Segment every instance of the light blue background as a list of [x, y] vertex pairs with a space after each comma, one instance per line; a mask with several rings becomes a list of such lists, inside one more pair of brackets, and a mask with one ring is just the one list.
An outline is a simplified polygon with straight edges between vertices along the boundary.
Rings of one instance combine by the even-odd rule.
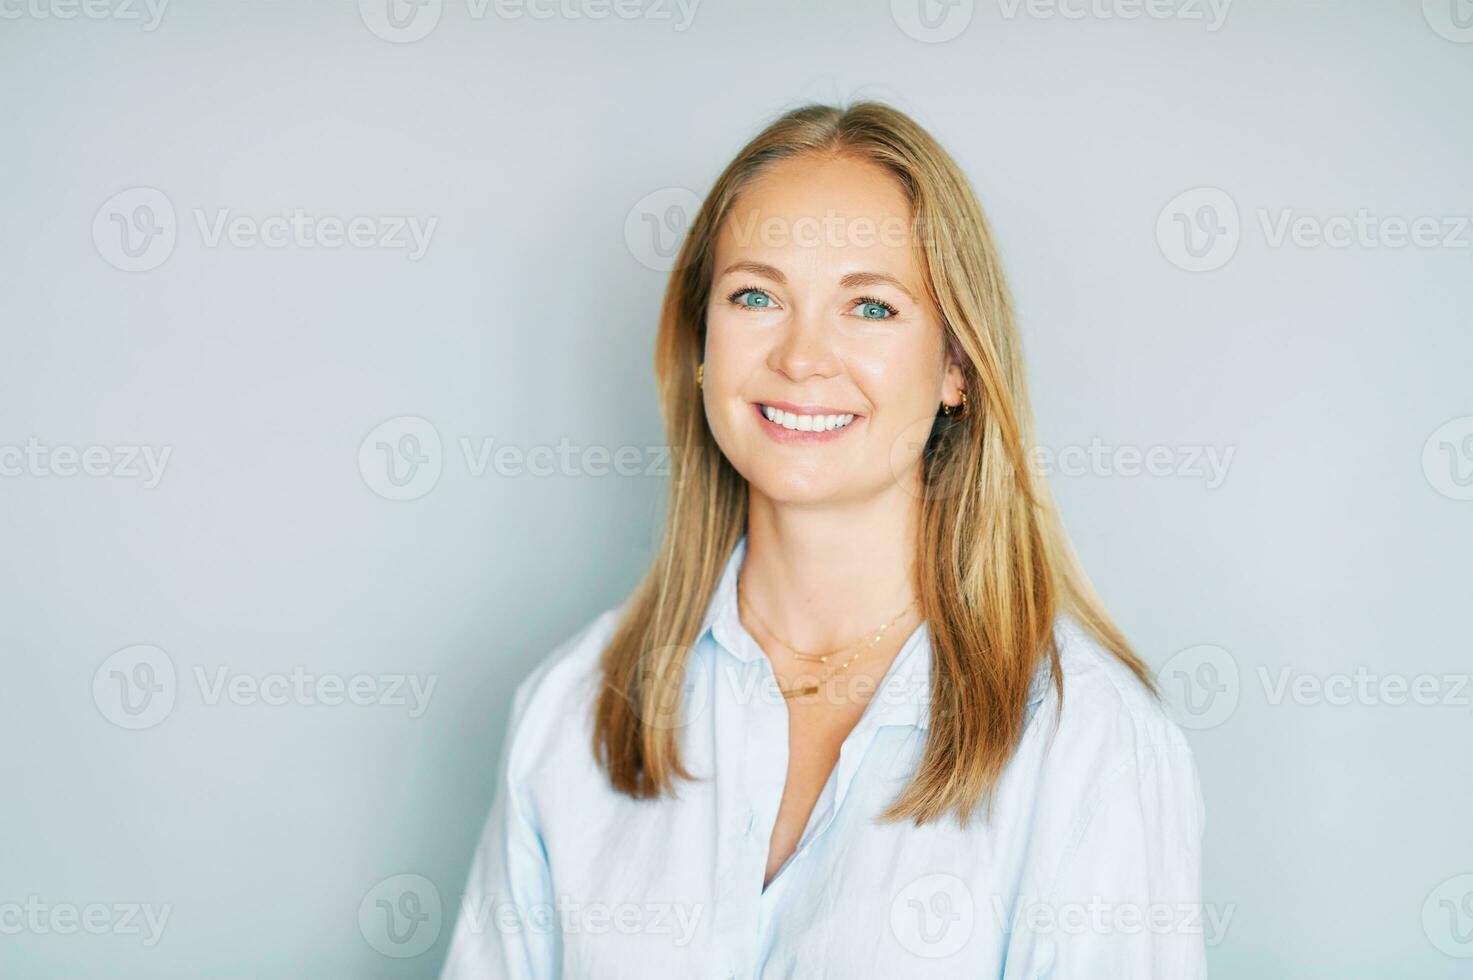
[[[453, 907], [482, 822], [512, 686], [555, 644], [629, 591], [649, 558], [664, 489], [660, 476], [472, 474], [459, 442], [643, 449], [663, 441], [650, 366], [663, 275], [636, 234], [647, 195], [704, 189], [739, 146], [776, 112], [804, 100], [888, 99], [932, 129], [972, 177], [992, 220], [1017, 299], [1044, 446], [1183, 447], [1234, 453], [1219, 486], [1197, 475], [1054, 474], [1052, 481], [1085, 564], [1136, 646], [1156, 666], [1201, 643], [1240, 677], [1218, 725], [1191, 729], [1208, 806], [1205, 898], [1233, 918], [1209, 957], [1214, 978], [1473, 978], [1473, 948], [1422, 914], [1440, 884], [1473, 870], [1473, 708], [1465, 704], [1275, 702], [1258, 674], [1468, 675], [1473, 509], [1449, 478], [1473, 453], [1424, 467], [1423, 446], [1440, 425], [1467, 433], [1473, 410], [1473, 230], [1452, 248], [1272, 246], [1259, 215], [1473, 215], [1473, 38], [1437, 32], [1438, 3], [1233, 3], [1219, 29], [1185, 18], [1067, 16], [995, 1], [952, 7], [954, 39], [920, 41], [903, 3], [702, 2], [691, 20], [498, 17], [450, 0], [427, 37], [407, 44], [376, 37], [374, 5], [275, 2], [170, 4], [154, 31], [133, 20], [20, 16], [0, 20], [0, 446], [169, 447], [162, 481], [27, 471], [0, 478], [0, 788], [0, 903], [170, 905], [161, 942], [126, 934], [0, 933], [0, 976], [427, 978], [437, 972], [450, 927], [419, 957], [381, 956], [358, 923], [360, 901], [390, 875], [423, 875]], [[391, 249], [208, 246], [193, 216], [233, 213], [438, 218], [422, 259]], [[321, 676], [413, 674], [437, 683], [422, 718], [396, 706], [208, 703], [193, 672], [280, 675], [296, 667]], [[116, 193], [155, 187], [175, 208], [177, 244], [157, 269], [120, 272], [93, 240], [93, 218]], [[1204, 186], [1226, 192], [1241, 216], [1240, 243], [1220, 269], [1186, 272], [1157, 241], [1157, 220], [1177, 194]], [[113, 724], [92, 686], [111, 654], [140, 643], [168, 653], [179, 683], [172, 712], [141, 731]], [[427, 419], [442, 440], [440, 480], [414, 500], [385, 500], [358, 451], [376, 425], [404, 415]]]

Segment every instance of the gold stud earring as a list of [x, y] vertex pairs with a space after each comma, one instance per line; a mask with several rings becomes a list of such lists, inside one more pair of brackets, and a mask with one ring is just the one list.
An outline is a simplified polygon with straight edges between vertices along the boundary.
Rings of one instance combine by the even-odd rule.
[[703, 380], [704, 360], [698, 366], [695, 377], [697, 386], [700, 387], [703, 385]]
[[967, 396], [965, 388], [960, 389], [961, 403], [956, 406], [952, 406], [942, 403], [941, 408], [942, 414], [949, 418], [956, 418], [962, 416], [965, 412], [967, 401]]

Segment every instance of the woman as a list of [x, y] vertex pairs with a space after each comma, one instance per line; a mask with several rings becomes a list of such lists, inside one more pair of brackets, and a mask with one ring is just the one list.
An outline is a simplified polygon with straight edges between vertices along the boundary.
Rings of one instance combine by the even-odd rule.
[[918, 124], [891, 107], [865, 102], [844, 110], [814, 105], [785, 114], [744, 148], [717, 181], [691, 226], [667, 290], [657, 341], [656, 376], [675, 463], [663, 541], [653, 567], [626, 602], [591, 619], [517, 688], [494, 799], [455, 929], [443, 977], [743, 978], [816, 977], [1196, 978], [1205, 975], [1198, 886], [1202, 804], [1191, 751], [1156, 703], [1150, 679], [1075, 564], [1043, 483], [1030, 471], [1031, 423], [1012, 305], [984, 215], [958, 166]]

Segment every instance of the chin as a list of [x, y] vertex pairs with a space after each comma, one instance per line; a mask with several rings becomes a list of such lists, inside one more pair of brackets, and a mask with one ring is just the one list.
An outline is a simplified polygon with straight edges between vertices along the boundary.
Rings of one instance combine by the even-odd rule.
[[747, 478], [750, 490], [778, 503], [799, 504], [812, 504], [841, 499], [850, 489], [848, 482], [839, 479], [832, 473], [803, 473], [790, 468], [780, 470], [771, 466], [760, 466]]

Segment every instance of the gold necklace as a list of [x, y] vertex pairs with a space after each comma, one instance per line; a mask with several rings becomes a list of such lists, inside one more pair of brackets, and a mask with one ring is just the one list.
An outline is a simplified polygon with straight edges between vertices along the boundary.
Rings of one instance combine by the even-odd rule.
[[[824, 683], [846, 668], [879, 643], [886, 632], [915, 606], [917, 600], [912, 600], [897, 616], [877, 629], [873, 637], [866, 646], [810, 684], [786, 688], [778, 686], [785, 700], [818, 692]], [[857, 640], [822, 655], [822, 660], [852, 645]], [[797, 651], [774, 634], [773, 638], [797, 654]], [[766, 632], [773, 633], [753, 612], [753, 616]], [[738, 581], [738, 598], [741, 600], [740, 575]], [[740, 603], [751, 612], [750, 606]]]
[[[795, 659], [812, 662], [826, 663], [830, 657], [849, 648], [869, 636], [867, 632], [822, 654], [804, 652], [778, 635], [745, 599], [741, 585], [742, 577], [739, 571], [737, 587], [737, 595], [739, 606], [770, 636], [792, 653]], [[916, 604], [917, 600], [913, 599], [891, 622], [880, 628], [882, 632], [890, 626]]]
[[[776, 634], [769, 624], [759, 616], [749, 603], [741, 599], [740, 606], [769, 636], [791, 652], [796, 660], [825, 664], [835, 654], [848, 649], [866, 638], [869, 634], [864, 634], [831, 649], [825, 653], [809, 653], [801, 651], [789, 642]], [[900, 615], [909, 610], [916, 603], [912, 601]]]
[[784, 689], [779, 686], [785, 700], [817, 693], [825, 683], [879, 643], [885, 632], [905, 615], [912, 607], [908, 605], [902, 613], [878, 629], [870, 643], [837, 666], [832, 668], [813, 683]]

